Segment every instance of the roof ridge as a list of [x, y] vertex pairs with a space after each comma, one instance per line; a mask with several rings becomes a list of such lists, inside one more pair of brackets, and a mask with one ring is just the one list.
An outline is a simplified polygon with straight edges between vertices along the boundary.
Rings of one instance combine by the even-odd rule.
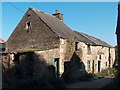
[[41, 11], [35, 8], [29, 8], [34, 11], [34, 10], [38, 10], [36, 11], [49, 15], [53, 17], [56, 17], [54, 16], [53, 15], [46, 12]]

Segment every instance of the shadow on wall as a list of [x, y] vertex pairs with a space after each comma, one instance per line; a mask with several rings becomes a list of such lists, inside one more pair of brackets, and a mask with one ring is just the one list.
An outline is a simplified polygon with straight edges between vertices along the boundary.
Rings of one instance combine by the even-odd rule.
[[65, 70], [62, 76], [62, 78], [63, 78], [65, 82], [75, 82], [84, 80], [86, 75], [87, 75], [87, 73], [85, 69], [85, 65], [84, 64], [76, 53], [74, 52], [70, 61], [69, 62], [65, 62], [64, 65]]
[[[30, 81], [28, 84], [32, 83], [31, 82], [32, 81], [37, 80], [37, 79], [42, 77], [43, 78], [44, 78], [47, 82], [46, 78], [49, 79], [55, 79], [55, 67], [53, 66], [48, 65], [43, 61], [45, 61], [43, 57], [39, 58], [38, 57], [34, 52], [29, 52], [16, 56], [18, 55], [15, 56], [17, 57], [19, 56], [19, 60], [16, 60], [16, 58], [14, 60], [14, 64], [12, 65], [10, 69], [3, 71], [2, 76], [3, 74], [2, 81], [3, 87], [10, 87], [14, 86], [14, 88], [16, 84], [17, 81], [17, 83], [21, 81], [25, 82], [25, 80], [30, 80]], [[21, 83], [20, 85], [17, 85], [16, 87], [20, 87]], [[42, 82], [43, 79], [40, 81]], [[43, 87], [45, 86], [43, 85], [42, 85]]]
[[118, 69], [118, 46], [115, 46], [115, 60], [112, 66], [117, 69]]

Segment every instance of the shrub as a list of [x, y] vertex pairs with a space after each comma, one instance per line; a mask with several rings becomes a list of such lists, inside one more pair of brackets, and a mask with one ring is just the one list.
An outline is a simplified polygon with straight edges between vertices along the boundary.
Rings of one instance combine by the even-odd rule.
[[105, 69], [95, 75], [97, 75], [99, 77], [112, 78], [114, 78], [116, 74], [117, 70], [114, 68], [109, 68]]

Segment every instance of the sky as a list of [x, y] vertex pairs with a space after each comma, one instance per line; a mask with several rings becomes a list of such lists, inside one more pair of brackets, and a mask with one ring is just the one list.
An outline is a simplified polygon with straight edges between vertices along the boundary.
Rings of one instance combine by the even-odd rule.
[[0, 37], [1, 37], [6, 41], [9, 37], [19, 22], [22, 18], [25, 13], [28, 9], [30, 7], [32, 7], [44, 12], [51, 14], [55, 13], [56, 8], [59, 11], [64, 14], [64, 23], [72, 29], [77, 31], [82, 32], [87, 34], [98, 38], [114, 46], [116, 45], [116, 36], [115, 34], [117, 22], [117, 2], [2, 2], [2, 35], [0, 35]]

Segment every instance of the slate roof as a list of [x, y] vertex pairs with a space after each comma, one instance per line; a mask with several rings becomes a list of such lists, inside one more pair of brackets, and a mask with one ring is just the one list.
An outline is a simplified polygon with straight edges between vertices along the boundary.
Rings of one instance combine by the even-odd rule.
[[83, 35], [79, 32], [75, 31], [74, 31], [78, 36], [79, 34], [80, 39], [81, 37], [80, 41], [85, 43], [88, 44], [92, 45], [96, 45], [96, 44]]
[[109, 47], [113, 47], [112, 46], [104, 41], [101, 40], [92, 36], [86, 35], [88, 34], [81, 33], [81, 34], [93, 42], [97, 45], [105, 46]]
[[[101, 46], [112, 47], [112, 46], [105, 42], [99, 39], [94, 37], [81, 32], [78, 33], [78, 34], [83, 36], [83, 37], [87, 39], [88, 44], [99, 46]], [[87, 41], [82, 41], [85, 42]]]
[[72, 30], [66, 25], [64, 23], [54, 16], [40, 11], [33, 8], [30, 9], [33, 10], [46, 24], [60, 37], [65, 38], [69, 38], [74, 37], [78, 40], [80, 40], [79, 36]]
[[64, 21], [61, 21], [57, 18], [54, 16], [38, 10], [33, 8], [29, 8], [32, 10], [36, 13], [39, 17], [40, 18], [55, 32], [59, 37], [66, 38], [70, 38], [75, 37], [76, 40], [79, 41], [83, 42], [87, 44], [99, 46], [113, 47], [112, 46], [105, 42], [101, 40], [96, 38], [80, 32], [74, 31], [67, 26], [67, 25], [62, 22]]

